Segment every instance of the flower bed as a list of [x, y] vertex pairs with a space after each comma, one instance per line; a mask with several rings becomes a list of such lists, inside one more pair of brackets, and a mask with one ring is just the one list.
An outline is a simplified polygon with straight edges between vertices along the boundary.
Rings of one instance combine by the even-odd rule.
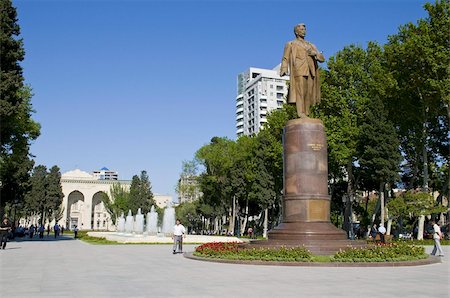
[[243, 248], [239, 246], [239, 243], [206, 243], [196, 248], [194, 255], [202, 257], [223, 259], [236, 260], [251, 260], [274, 261], [278, 261], [293, 262], [297, 261], [307, 262], [312, 259], [311, 253], [306, 249], [302, 247], [288, 248], [284, 247], [280, 248]]
[[378, 245], [370, 246], [366, 248], [350, 248], [336, 253], [331, 259], [332, 262], [386, 262], [407, 261], [423, 259], [428, 257], [423, 247], [416, 246], [403, 243], [391, 243], [393, 244]]
[[220, 243], [206, 243], [196, 248], [193, 255], [199, 257], [215, 259], [238, 260], [263, 261], [288, 262], [347, 262], [395, 262], [419, 260], [428, 258], [423, 247], [399, 243], [374, 245], [364, 248], [351, 248], [339, 251], [333, 256], [314, 256], [305, 247], [297, 247], [289, 248], [285, 247], [275, 248], [244, 248], [238, 243], [233, 242], [229, 243]]

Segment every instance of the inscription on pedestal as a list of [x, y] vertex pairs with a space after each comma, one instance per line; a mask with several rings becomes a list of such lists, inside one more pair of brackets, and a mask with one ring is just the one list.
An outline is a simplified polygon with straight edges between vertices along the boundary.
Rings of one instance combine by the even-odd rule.
[[310, 143], [306, 145], [314, 151], [320, 151], [323, 147], [325, 145], [318, 143]]

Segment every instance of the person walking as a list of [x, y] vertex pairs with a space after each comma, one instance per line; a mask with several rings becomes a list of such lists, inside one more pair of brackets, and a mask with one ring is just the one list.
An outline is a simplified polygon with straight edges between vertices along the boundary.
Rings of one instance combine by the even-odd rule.
[[8, 219], [8, 218], [5, 217], [0, 225], [0, 246], [3, 251], [6, 247], [6, 244], [8, 239], [8, 235], [11, 229], [11, 224]]
[[174, 226], [173, 237], [172, 237], [174, 241], [173, 250], [173, 254], [180, 253], [182, 253], [182, 247], [183, 237], [185, 237], [186, 230], [184, 226], [182, 225], [180, 220], [178, 218], [176, 221], [176, 225]]
[[377, 232], [378, 232], [377, 227], [376, 223], [375, 225], [374, 223], [370, 231], [370, 236], [374, 242], [376, 240]]
[[42, 223], [39, 227], [38, 231], [39, 233], [39, 239], [43, 239], [44, 238], [44, 234], [45, 228], [43, 224]]
[[49, 236], [51, 228], [50, 229], [50, 224], [48, 224], [47, 227], [47, 238]]
[[59, 235], [60, 228], [58, 224], [56, 223], [54, 226], [54, 236], [56, 239]]
[[32, 224], [29, 229], [29, 238], [32, 239], [34, 235], [35, 229], [34, 225]]
[[442, 248], [440, 243], [440, 239], [444, 238], [440, 228], [438, 224], [433, 220], [431, 223], [432, 223], [434, 232], [433, 236], [434, 242], [434, 247], [432, 252], [431, 255], [435, 256], [437, 251], [438, 252], [440, 257], [442, 257], [444, 256]]
[[74, 239], [77, 239], [78, 229], [76, 224], [73, 229], [74, 235]]
[[382, 243], [385, 243], [385, 239], [386, 229], [382, 223], [381, 223], [378, 229], [379, 235], [380, 235], [380, 239]]

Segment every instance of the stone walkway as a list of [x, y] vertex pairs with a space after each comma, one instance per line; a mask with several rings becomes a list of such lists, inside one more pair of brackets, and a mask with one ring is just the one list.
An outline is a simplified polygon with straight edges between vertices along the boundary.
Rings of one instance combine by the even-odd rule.
[[[244, 297], [403, 297], [450, 297], [449, 261], [450, 247], [443, 247], [446, 254], [441, 264], [413, 267], [389, 268], [323, 268], [238, 265], [203, 262], [186, 259], [181, 254], [172, 255], [170, 245], [93, 245], [68, 238], [58, 241], [51, 238], [42, 241], [28, 241], [8, 243], [7, 249], [0, 251], [0, 297]], [[189, 244], [185, 251], [193, 251], [195, 246]]]

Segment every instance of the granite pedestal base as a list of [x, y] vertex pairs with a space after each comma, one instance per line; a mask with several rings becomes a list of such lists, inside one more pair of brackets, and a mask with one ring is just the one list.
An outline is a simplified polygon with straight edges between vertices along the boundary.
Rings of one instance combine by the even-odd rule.
[[315, 254], [332, 254], [340, 249], [350, 247], [361, 247], [366, 245], [364, 241], [357, 242], [348, 240], [345, 232], [335, 227], [330, 221], [330, 197], [328, 193], [328, 169], [326, 136], [324, 126], [321, 120], [310, 118], [302, 118], [289, 121], [284, 129], [283, 140], [283, 160], [284, 178], [283, 217], [282, 223], [268, 233], [268, 241], [254, 241], [249, 245], [254, 246], [274, 247], [285, 246], [304, 246]]

